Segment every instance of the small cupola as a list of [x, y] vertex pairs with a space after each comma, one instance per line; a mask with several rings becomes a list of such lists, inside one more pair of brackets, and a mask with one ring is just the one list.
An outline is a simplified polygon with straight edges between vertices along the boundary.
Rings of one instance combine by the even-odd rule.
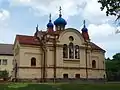
[[47, 31], [49, 32], [53, 32], [54, 30], [53, 31], [54, 26], [51, 20], [51, 13], [49, 16], [49, 21], [47, 25]]
[[89, 41], [90, 39], [89, 40], [88, 28], [87, 30], [85, 23], [85, 19], [83, 23], [84, 25], [81, 31], [82, 31], [82, 35], [85, 41]]
[[88, 28], [87, 30], [85, 23], [85, 19], [83, 23], [84, 25], [82, 29], [82, 32], [88, 32]]

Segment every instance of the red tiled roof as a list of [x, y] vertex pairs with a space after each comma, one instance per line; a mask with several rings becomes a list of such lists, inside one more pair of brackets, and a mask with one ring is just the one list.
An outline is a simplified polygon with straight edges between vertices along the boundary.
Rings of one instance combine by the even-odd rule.
[[[37, 38], [34, 36], [20, 35], [16, 35], [16, 38], [19, 42], [21, 44], [34, 45], [40, 45], [40, 44]], [[106, 51], [104, 50], [92, 42], [90, 42], [90, 44], [93, 50], [99, 50]]]
[[104, 50], [92, 42], [90, 42], [90, 44], [93, 50], [99, 50], [106, 51]]
[[16, 38], [19, 42], [21, 44], [34, 45], [39, 45], [39, 43], [38, 39], [34, 36], [21, 35], [16, 35]]

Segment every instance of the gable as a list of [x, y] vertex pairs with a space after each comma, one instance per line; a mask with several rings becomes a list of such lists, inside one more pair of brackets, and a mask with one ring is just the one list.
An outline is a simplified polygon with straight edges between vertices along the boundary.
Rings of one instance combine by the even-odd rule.
[[62, 44], [67, 44], [71, 42], [72, 41], [68, 38], [71, 36], [73, 37], [73, 41], [72, 42], [77, 45], [82, 45], [84, 42], [84, 38], [83, 38], [81, 33], [77, 30], [72, 28], [69, 28], [60, 33], [59, 39], [59, 43]]

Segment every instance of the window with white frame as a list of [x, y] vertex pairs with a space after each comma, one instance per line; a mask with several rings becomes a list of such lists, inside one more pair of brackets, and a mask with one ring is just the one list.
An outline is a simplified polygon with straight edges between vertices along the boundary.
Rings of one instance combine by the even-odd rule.
[[78, 45], [74, 45], [73, 43], [74, 39], [73, 36], [69, 36], [69, 41], [70, 41], [69, 45], [65, 44], [63, 46], [63, 58], [76, 59], [80, 59], [80, 46]]
[[3, 63], [3, 65], [7, 65], [7, 59], [3, 59], [2, 65]]
[[80, 59], [80, 47], [77, 45], [73, 46], [75, 45], [73, 43], [69, 43], [69, 46], [66, 44], [63, 45], [63, 58], [76, 59]]
[[92, 68], [96, 68], [96, 61], [94, 60], [92, 60]]
[[79, 59], [80, 58], [80, 54], [79, 56], [80, 53], [79, 50], [79, 46], [77, 44], [75, 47], [75, 59]]
[[70, 43], [69, 46], [69, 57], [70, 59], [74, 59], [74, 47], [73, 43]]
[[68, 48], [67, 44], [64, 44], [63, 47], [63, 58], [68, 58]]

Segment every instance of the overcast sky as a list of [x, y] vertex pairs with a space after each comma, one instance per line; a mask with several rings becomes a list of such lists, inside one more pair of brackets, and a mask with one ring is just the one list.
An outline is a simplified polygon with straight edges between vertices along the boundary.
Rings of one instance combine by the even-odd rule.
[[86, 20], [86, 25], [89, 31], [90, 39], [94, 42], [101, 47], [106, 50], [106, 57], [110, 57], [114, 54], [118, 52], [120, 52], [120, 34], [115, 34], [116, 29], [120, 27], [117, 27], [114, 23], [114, 21], [116, 17], [111, 16], [107, 17], [105, 14], [105, 11], [101, 11], [100, 8], [101, 5], [97, 3], [97, 0], [0, 0], [0, 43], [13, 43], [15, 38], [15, 35], [18, 34], [33, 35], [35, 31], [36, 24], [38, 24], [40, 30], [46, 30], [46, 25], [48, 22], [48, 17], [51, 12], [52, 16], [52, 20], [54, 23], [54, 21], [58, 16], [59, 10], [59, 6], [63, 7], [62, 8], [62, 17], [67, 21], [67, 25], [66, 28], [68, 27], [78, 29], [81, 33], [81, 29], [83, 26], [83, 20]]

